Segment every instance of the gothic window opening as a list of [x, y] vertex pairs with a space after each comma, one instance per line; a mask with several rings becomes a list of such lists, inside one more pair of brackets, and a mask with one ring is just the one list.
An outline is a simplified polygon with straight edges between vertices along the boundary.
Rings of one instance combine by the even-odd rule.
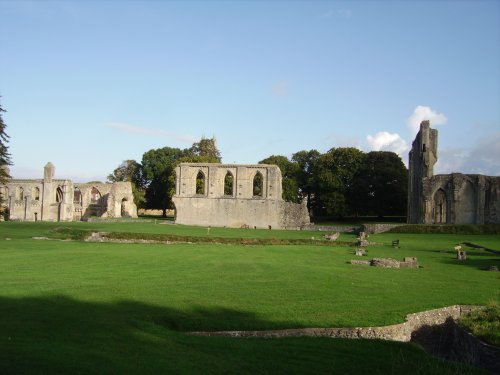
[[441, 189], [440, 189], [435, 193], [434, 200], [434, 222], [437, 224], [443, 224], [447, 222], [447, 205], [446, 196], [445, 192]]
[[263, 197], [263, 178], [262, 174], [258, 171], [254, 177], [253, 182], [253, 196], [256, 197]]
[[56, 191], [56, 201], [57, 203], [61, 203], [63, 200], [63, 192], [61, 188], [59, 186]]
[[92, 187], [91, 192], [91, 204], [98, 204], [101, 197], [101, 195], [99, 191], [96, 187]]
[[205, 177], [204, 173], [200, 170], [197, 175], [196, 180], [196, 195], [205, 195]]
[[22, 187], [18, 187], [16, 190], [16, 200], [23, 200], [24, 198], [24, 189]]
[[73, 201], [74, 204], [82, 204], [82, 194], [79, 188], [75, 188], [74, 190]]
[[32, 195], [34, 200], [40, 200], [40, 189], [38, 187], [34, 187], [33, 190]]
[[229, 171], [228, 170], [224, 179], [224, 195], [227, 196], [234, 196], [234, 179], [232, 173]]

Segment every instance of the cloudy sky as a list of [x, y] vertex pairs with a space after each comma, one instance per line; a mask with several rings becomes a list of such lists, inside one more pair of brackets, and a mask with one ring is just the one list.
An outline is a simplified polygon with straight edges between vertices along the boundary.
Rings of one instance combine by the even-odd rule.
[[255, 163], [272, 154], [290, 155], [296, 151], [314, 149], [324, 152], [333, 147], [354, 146], [364, 150], [391, 150], [399, 153], [404, 161], [421, 120], [428, 119], [439, 132], [439, 152], [438, 173], [462, 172], [500, 175], [500, 1], [275, 1], [79, 1], [1, 1], [0, 6], [0, 92], [13, 162], [11, 173], [16, 178], [41, 177], [44, 164], [50, 160], [56, 167], [56, 177], [79, 181], [102, 180], [125, 159], [141, 160], [144, 151], [167, 146], [185, 148], [203, 136], [216, 138], [225, 163]]

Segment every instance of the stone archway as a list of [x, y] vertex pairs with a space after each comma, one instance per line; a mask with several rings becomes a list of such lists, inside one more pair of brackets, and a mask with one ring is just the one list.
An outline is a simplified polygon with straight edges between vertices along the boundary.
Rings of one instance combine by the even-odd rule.
[[442, 224], [447, 223], [448, 206], [445, 191], [439, 188], [434, 195], [434, 224]]
[[122, 217], [131, 217], [130, 211], [130, 207], [128, 199], [124, 198], [121, 200], [120, 215]]

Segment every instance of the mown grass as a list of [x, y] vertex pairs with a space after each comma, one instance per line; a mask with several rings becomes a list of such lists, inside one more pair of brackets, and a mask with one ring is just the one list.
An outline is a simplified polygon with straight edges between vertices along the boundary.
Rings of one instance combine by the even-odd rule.
[[[368, 257], [392, 257], [417, 256], [423, 269], [384, 269], [357, 267], [346, 263], [355, 257], [350, 246], [318, 246], [314, 243], [295, 245], [248, 245], [203, 243], [183, 244], [136, 244], [90, 243], [78, 241], [34, 240], [33, 236], [48, 236], [60, 223], [0, 223], [0, 333], [0, 369], [2, 373], [347, 373], [457, 373], [471, 370], [432, 359], [413, 345], [392, 343], [319, 339], [241, 340], [185, 336], [181, 331], [200, 330], [269, 329], [301, 327], [374, 326], [401, 322], [408, 313], [455, 304], [484, 304], [499, 298], [499, 274], [482, 270], [489, 265], [499, 265], [499, 256], [477, 248], [467, 248], [469, 261], [460, 263], [454, 259], [453, 245], [458, 242], [468, 242], [500, 249], [498, 236], [478, 235], [474, 236], [397, 234], [401, 247], [394, 250], [390, 245], [396, 234], [371, 235], [370, 240], [380, 244], [368, 248]], [[238, 238], [252, 234], [255, 238], [308, 240], [317, 233], [257, 230], [233, 230], [221, 228], [200, 228], [144, 223], [64, 223], [65, 227], [82, 230]], [[341, 240], [354, 240], [354, 235], [342, 235]]]

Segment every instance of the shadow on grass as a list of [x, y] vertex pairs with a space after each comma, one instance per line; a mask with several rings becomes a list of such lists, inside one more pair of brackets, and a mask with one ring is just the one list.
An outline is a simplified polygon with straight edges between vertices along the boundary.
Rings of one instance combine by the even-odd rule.
[[377, 374], [403, 373], [410, 374], [436, 374], [475, 373], [474, 369], [438, 360], [427, 355], [415, 345], [380, 341], [331, 339], [325, 338], [246, 339], [193, 337], [173, 330], [198, 327], [209, 331], [211, 322], [223, 319], [263, 327], [276, 325], [261, 320], [256, 316], [245, 312], [226, 309], [208, 309], [201, 307], [186, 311], [128, 301], [112, 303], [100, 303], [79, 301], [63, 296], [0, 298], [0, 373], [5, 374], [152, 374], [164, 373], [207, 374], [233, 373], [254, 374], [372, 373]]

